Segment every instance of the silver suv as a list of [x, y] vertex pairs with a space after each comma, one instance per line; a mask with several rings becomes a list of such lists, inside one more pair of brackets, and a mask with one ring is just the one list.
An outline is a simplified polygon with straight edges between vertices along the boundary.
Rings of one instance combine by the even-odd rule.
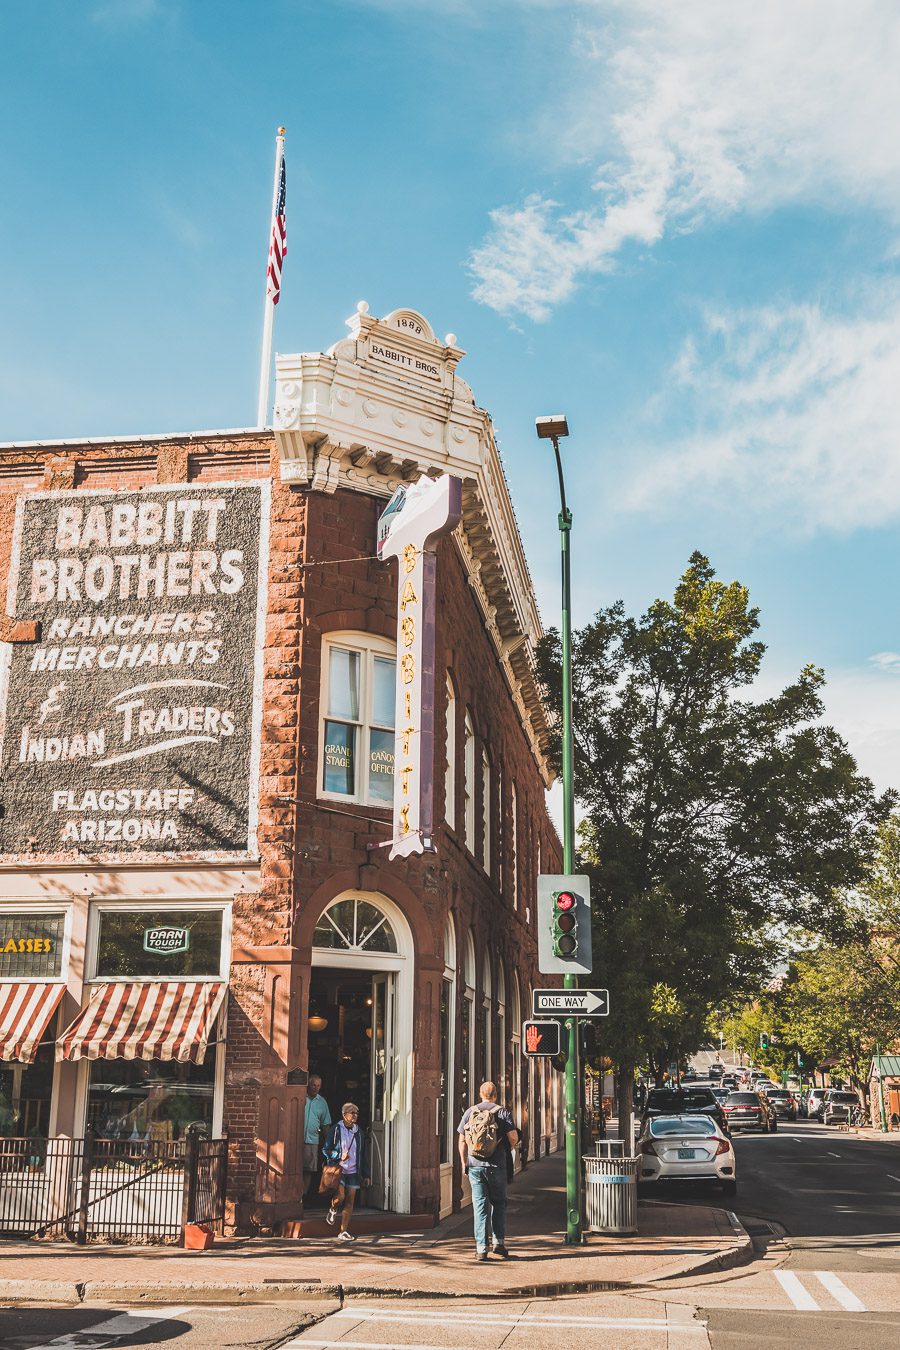
[[800, 1113], [810, 1119], [820, 1119], [820, 1111], [827, 1093], [827, 1089], [815, 1088], [811, 1088], [806, 1094], [803, 1099], [803, 1104]]
[[825, 1125], [840, 1123], [849, 1123], [851, 1112], [860, 1104], [856, 1092], [831, 1089], [827, 1094], [822, 1110], [821, 1119]]

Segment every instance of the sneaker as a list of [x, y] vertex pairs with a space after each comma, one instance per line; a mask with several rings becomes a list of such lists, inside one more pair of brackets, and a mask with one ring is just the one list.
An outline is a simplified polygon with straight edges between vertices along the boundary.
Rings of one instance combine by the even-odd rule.
[[476, 1260], [481, 1261], [488, 1261], [488, 1252], [476, 1249]]
[[329, 1225], [333, 1226], [337, 1220], [338, 1216], [338, 1211], [332, 1207], [330, 1207], [326, 1216], [326, 1221]]
[[345, 1242], [355, 1242], [356, 1240], [355, 1236], [348, 1231], [343, 1231], [338, 1234], [338, 1240]]
[[505, 1244], [499, 1243], [495, 1243], [492, 1248], [494, 1254], [504, 1258], [508, 1258], [510, 1254]]

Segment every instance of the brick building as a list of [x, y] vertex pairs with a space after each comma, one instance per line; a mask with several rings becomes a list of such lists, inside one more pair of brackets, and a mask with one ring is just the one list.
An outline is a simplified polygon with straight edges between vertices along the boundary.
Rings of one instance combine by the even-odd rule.
[[[229, 1135], [231, 1220], [244, 1231], [297, 1213], [306, 1073], [318, 1072], [333, 1112], [347, 1096], [359, 1102], [374, 1146], [370, 1205], [405, 1213], [445, 1214], [468, 1200], [454, 1145], [454, 1124], [483, 1076], [498, 1079], [521, 1121], [527, 1157], [556, 1148], [561, 1126], [559, 1076], [524, 1062], [519, 1032], [536, 976], [533, 897], [537, 872], [559, 870], [559, 842], [545, 809], [547, 727], [532, 668], [540, 621], [489, 418], [456, 372], [463, 353], [410, 310], [374, 320], [362, 306], [329, 352], [278, 357], [274, 429], [0, 446], [0, 552], [9, 594], [3, 628], [5, 726], [0, 830], [0, 1135], [82, 1135], [87, 1122], [103, 1136], [176, 1140], [192, 1125]], [[398, 564], [375, 558], [378, 518], [398, 486], [444, 473], [462, 480], [462, 524], [437, 545], [434, 696], [434, 846], [391, 861]]]

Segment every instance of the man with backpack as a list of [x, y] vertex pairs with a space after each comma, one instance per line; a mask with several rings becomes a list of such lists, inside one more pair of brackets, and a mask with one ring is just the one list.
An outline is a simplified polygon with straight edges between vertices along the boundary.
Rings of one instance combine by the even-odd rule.
[[512, 1175], [512, 1148], [518, 1144], [519, 1136], [509, 1110], [497, 1103], [497, 1085], [488, 1081], [480, 1086], [480, 1101], [466, 1110], [458, 1128], [458, 1148], [464, 1171], [468, 1173], [472, 1194], [476, 1251], [476, 1260], [487, 1261], [490, 1248], [501, 1257], [510, 1256], [505, 1243], [507, 1184]]

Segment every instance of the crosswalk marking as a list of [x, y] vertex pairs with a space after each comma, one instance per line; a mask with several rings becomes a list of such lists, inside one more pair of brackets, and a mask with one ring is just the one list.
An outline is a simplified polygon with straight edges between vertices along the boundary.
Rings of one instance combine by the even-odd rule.
[[[302, 1335], [283, 1346], [282, 1350], [336, 1350], [436, 1350], [435, 1346], [422, 1343], [371, 1341], [355, 1341], [342, 1338], [335, 1339], [313, 1338]], [[706, 1341], [706, 1324], [633, 1318], [597, 1318], [593, 1325], [598, 1329], [637, 1332], [653, 1331], [689, 1335], [702, 1335]], [[524, 1322], [524, 1326], [534, 1326], [533, 1322]], [[451, 1350], [463, 1350], [460, 1346]]]
[[822, 1311], [821, 1307], [812, 1295], [806, 1289], [796, 1275], [789, 1271], [774, 1271], [775, 1277], [781, 1285], [796, 1310], [803, 1311]]
[[827, 1271], [815, 1271], [816, 1277], [841, 1306], [848, 1311], [855, 1312], [867, 1312], [866, 1306], [846, 1285], [835, 1273]]
[[505, 1315], [470, 1309], [451, 1309], [429, 1312], [395, 1308], [384, 1309], [364, 1308], [353, 1309], [352, 1305], [334, 1312], [332, 1318], [359, 1321], [382, 1321], [413, 1322], [417, 1324], [435, 1324], [444, 1326], [455, 1321], [469, 1327], [476, 1318], [478, 1326], [517, 1327], [553, 1327], [582, 1329], [626, 1325], [639, 1329], [664, 1330], [671, 1326], [670, 1319], [646, 1317], [630, 1318], [596, 1316], [512, 1314]]
[[158, 1321], [175, 1318], [189, 1310], [187, 1306], [153, 1308], [145, 1307], [135, 1310], [127, 1310], [88, 1327], [79, 1332], [66, 1333], [40, 1345], [34, 1346], [31, 1350], [101, 1350], [109, 1345], [111, 1340], [133, 1336]]

